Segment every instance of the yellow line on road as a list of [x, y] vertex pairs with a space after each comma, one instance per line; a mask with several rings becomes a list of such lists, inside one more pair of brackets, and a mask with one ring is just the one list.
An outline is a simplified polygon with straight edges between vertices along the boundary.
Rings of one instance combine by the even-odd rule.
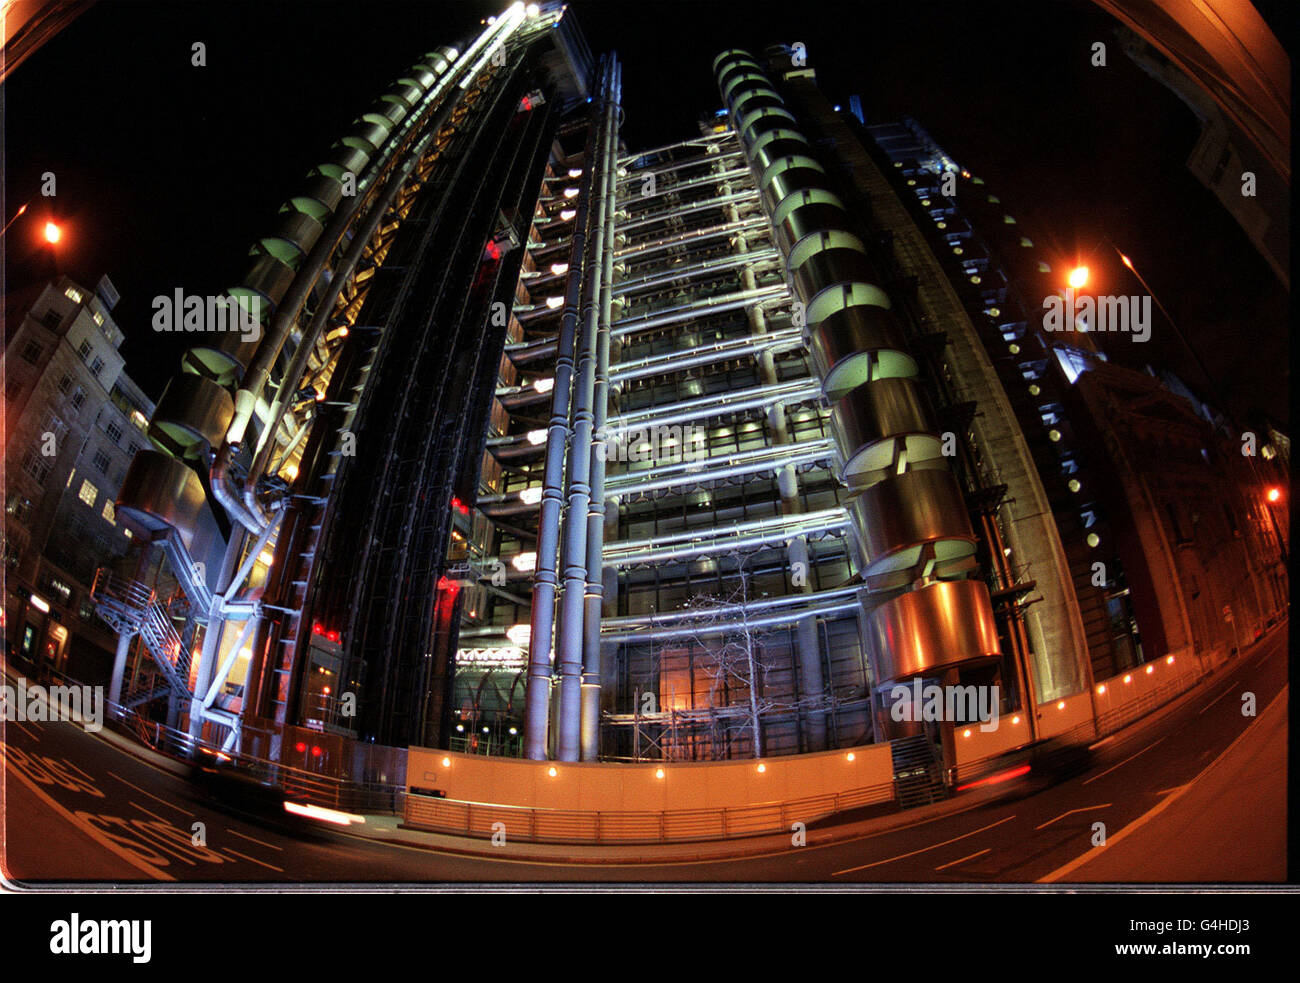
[[275, 850], [279, 852], [283, 852], [283, 848], [275, 845], [255, 838], [242, 833], [234, 829], [225, 830], [230, 834], [271, 849]]
[[1106, 803], [1101, 805], [1079, 808], [1070, 810], [1036, 827], [1035, 830], [1040, 830], [1071, 814], [1110, 807], [1113, 803]]
[[1083, 787], [1101, 778], [1139, 756], [1165, 740], [1170, 735], [1166, 735], [1161, 737], [1149, 745], [1108, 769], [1089, 779], [1081, 783]]
[[224, 849], [228, 853], [275, 871], [279, 873], [284, 873], [283, 868], [267, 863], [247, 855], [243, 854], [228, 847]]
[[105, 770], [105, 774], [116, 779], [126, 785], [164, 805], [177, 811], [188, 818], [190, 812], [166, 800], [159, 797], [119, 776], [114, 772]]

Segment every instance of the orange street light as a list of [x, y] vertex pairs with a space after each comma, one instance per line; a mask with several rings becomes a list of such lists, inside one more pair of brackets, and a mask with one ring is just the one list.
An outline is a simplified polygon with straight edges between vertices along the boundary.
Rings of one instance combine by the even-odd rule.
[[47, 221], [44, 227], [44, 237], [47, 243], [54, 244], [60, 241], [62, 234], [61, 227], [52, 221]]
[[1079, 266], [1069, 272], [1067, 281], [1069, 286], [1075, 289], [1079, 289], [1087, 284], [1089, 276], [1089, 269], [1085, 266]]
[[28, 207], [28, 203], [23, 203], [18, 209], [10, 220], [4, 225], [3, 229], [0, 229], [0, 235], [3, 235], [26, 211]]
[[1281, 499], [1281, 490], [1277, 487], [1271, 487], [1267, 493], [1267, 500], [1271, 503], [1275, 503]]

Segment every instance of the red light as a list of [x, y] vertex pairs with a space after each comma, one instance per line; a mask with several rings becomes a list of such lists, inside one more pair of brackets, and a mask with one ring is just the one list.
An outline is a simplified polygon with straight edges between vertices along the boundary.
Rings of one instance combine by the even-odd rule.
[[458, 497], [453, 497], [450, 503], [453, 509], [465, 515], [469, 515], [469, 508], [464, 504], [461, 501]]
[[333, 642], [339, 642], [339, 633], [332, 631], [326, 634], [327, 639]]
[[454, 595], [460, 588], [460, 583], [453, 579], [449, 578], [444, 575], [440, 577], [437, 587], [439, 592], [449, 592]]
[[307, 751], [307, 746], [305, 742], [299, 741], [295, 746], [295, 750], [299, 753], [303, 753]]
[[312, 746], [311, 752], [313, 757], [320, 757], [322, 753], [322, 749], [318, 746]]
[[998, 784], [1026, 774], [1030, 772], [1030, 766], [1026, 764], [1008, 771], [996, 774], [958, 787], [957, 792], [981, 786]]
[[493, 260], [497, 260], [501, 257], [500, 248], [494, 240], [489, 240], [486, 246], [486, 252], [489, 258]]
[[323, 633], [322, 626], [317, 622], [313, 627], [313, 633], [319, 635]]
[[527, 96], [523, 96], [521, 103], [522, 109], [525, 111], [530, 111], [532, 108], [532, 104], [530, 98]]

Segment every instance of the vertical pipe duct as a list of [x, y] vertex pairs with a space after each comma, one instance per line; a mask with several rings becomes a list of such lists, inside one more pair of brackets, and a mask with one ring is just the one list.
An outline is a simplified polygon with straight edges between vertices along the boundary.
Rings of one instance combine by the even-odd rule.
[[594, 110], [584, 154], [586, 166], [573, 229], [563, 316], [558, 340], [554, 388], [546, 448], [542, 497], [540, 505], [536, 564], [531, 604], [528, 671], [525, 698], [525, 757], [538, 761], [547, 758], [551, 677], [551, 653], [557, 578], [556, 574], [565, 451], [568, 438], [575, 347], [586, 250], [587, 227], [592, 197], [596, 190], [596, 161], [601, 127], [597, 121], [598, 105]]
[[867, 593], [881, 596], [868, 615], [864, 643], [870, 654], [876, 684], [917, 676], [943, 674], [962, 664], [997, 657], [998, 643], [987, 586], [966, 576], [974, 567], [975, 537], [961, 492], [917, 390], [916, 363], [901, 344], [902, 332], [854, 223], [796, 120], [757, 62], [744, 51], [728, 50], [713, 61], [718, 85], [759, 190], [795, 299], [804, 311], [808, 344], [831, 407], [831, 424], [843, 463], [839, 476], [851, 494], [849, 505]]
[[567, 465], [568, 505], [563, 518], [564, 589], [561, 595], [556, 635], [556, 661], [560, 674], [560, 695], [556, 758], [566, 761], [577, 761], [580, 751], [582, 668], [587, 579], [587, 529], [591, 495], [591, 469], [593, 452], [594, 404], [601, 286], [603, 278], [604, 238], [608, 201], [612, 188], [605, 179], [608, 171], [604, 159], [614, 135], [613, 72], [612, 56], [604, 57], [599, 103], [601, 120], [599, 149], [591, 167], [597, 172], [595, 214], [587, 245], [580, 353], [574, 387], [573, 425]]
[[621, 105], [621, 65], [611, 56], [613, 77], [610, 96], [610, 131], [605, 150], [602, 176], [604, 217], [602, 265], [594, 399], [594, 436], [591, 451], [591, 488], [587, 522], [587, 560], [583, 647], [583, 683], [581, 689], [581, 756], [583, 760], [595, 760], [599, 757], [601, 660], [600, 639], [602, 606], [604, 598], [603, 575], [603, 551], [606, 514], [605, 489], [606, 465], [606, 430], [609, 396], [610, 342], [616, 211], [616, 173]]

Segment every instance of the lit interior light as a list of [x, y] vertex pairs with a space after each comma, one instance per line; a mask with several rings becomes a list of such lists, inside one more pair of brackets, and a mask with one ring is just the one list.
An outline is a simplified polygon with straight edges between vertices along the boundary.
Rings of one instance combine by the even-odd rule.
[[526, 434], [526, 439], [529, 444], [536, 446], [545, 442], [547, 438], [547, 430], [542, 429], [530, 431]]
[[258, 562], [268, 567], [272, 564], [273, 558], [273, 553], [269, 550], [263, 550], [259, 555]]
[[1065, 700], [1058, 701], [1057, 710], [1064, 710], [1066, 705]]
[[444, 757], [442, 760], [442, 767], [446, 768], [450, 767], [451, 761], [449, 757]]
[[1099, 695], [1106, 693], [1106, 687], [1103, 683], [1097, 687], [1097, 692]]
[[573, 219], [576, 215], [576, 209], [564, 209], [559, 212], [559, 218], [563, 221], [568, 221]]
[[1166, 660], [1166, 664], [1173, 664], [1176, 658], [1172, 655], [1169, 655]]
[[1021, 349], [1019, 345], [1015, 343], [1009, 344], [1009, 350], [1012, 355], [1016, 355], [1020, 353]]
[[665, 772], [663, 768], [659, 768], [656, 770], [655, 777], [658, 779], [663, 779], [665, 776]]
[[1031, 396], [1038, 396], [1041, 392], [1041, 388], [1036, 384], [1031, 384], [1028, 390]]
[[1059, 430], [1053, 429], [1048, 432], [1048, 438], [1053, 442], [1060, 442], [1061, 436]]
[[568, 272], [569, 268], [569, 263], [553, 263], [550, 268], [551, 273], [555, 275], [562, 275]]
[[1124, 684], [1129, 684], [1131, 681], [1131, 674], [1126, 674], [1123, 679]]
[[548, 776], [553, 778], [557, 776], [557, 770], [554, 766], [548, 767]]
[[931, 204], [931, 200], [927, 198], [921, 200], [922, 207], [929, 207]]
[[577, 178], [581, 176], [583, 172], [581, 168], [571, 168], [568, 172], [568, 177], [573, 178]]
[[757, 767], [757, 772], [761, 774], [766, 772], [766, 766], [764, 763], [760, 763]]
[[456, 727], [457, 732], [463, 732], [465, 727], [461, 724], [457, 724]]
[[1067, 486], [1072, 493], [1076, 493], [1080, 491], [1081, 487], [1081, 483], [1076, 479], [1070, 479]]
[[536, 3], [526, 5], [525, 11], [526, 15], [531, 18], [538, 16], [540, 12], [540, 8]]
[[981, 277], [977, 275], [974, 275], [969, 278], [972, 283], [977, 285], [981, 283], [982, 281]]
[[564, 302], [564, 298], [561, 296], [552, 296], [545, 299], [546, 308], [553, 310], [559, 308]]
[[513, 735], [517, 735], [518, 732], [516, 727], [510, 727], [509, 730], [509, 734], [513, 736]]
[[1010, 556], [1012, 551], [1010, 547], [1004, 547], [1004, 556]]
[[964, 252], [963, 248], [959, 246], [954, 246], [952, 250], [955, 255], [962, 255]]
[[570, 186], [564, 189], [562, 193], [564, 198], [569, 199], [575, 198], [579, 193], [579, 188]]
[[527, 624], [516, 624], [506, 631], [506, 635], [509, 640], [516, 645], [522, 647], [528, 645], [531, 637], [531, 626]]
[[936, 222], [936, 227], [942, 230], [947, 228], [947, 224], [945, 220]]
[[849, 762], [855, 761], [856, 757], [854, 752], [848, 752], [845, 759]]
[[517, 570], [521, 572], [531, 572], [535, 569], [537, 556], [536, 552], [530, 552], [518, 553], [511, 561], [512, 566]]
[[972, 731], [968, 728], [964, 730], [963, 735], [964, 738], [970, 738], [972, 735]]
[[552, 391], [555, 383], [554, 378], [537, 379], [533, 384], [533, 388], [539, 393], [546, 393]]
[[1100, 542], [1100, 537], [1095, 533], [1089, 533], [1086, 539], [1087, 545], [1091, 548], [1096, 548]]
[[1146, 673], [1149, 674], [1153, 673], [1154, 669], [1154, 665], [1148, 665], [1146, 668]]
[[1012, 724], [1017, 725], [1020, 721], [1019, 715], [1015, 715], [1012, 719]]
[[521, 490], [519, 493], [520, 500], [526, 504], [537, 504], [541, 499], [543, 494], [543, 490], [541, 486], [533, 486]]
[[34, 594], [30, 595], [30, 602], [32, 606], [44, 613], [49, 613], [50, 609], [50, 605], [45, 600]]

